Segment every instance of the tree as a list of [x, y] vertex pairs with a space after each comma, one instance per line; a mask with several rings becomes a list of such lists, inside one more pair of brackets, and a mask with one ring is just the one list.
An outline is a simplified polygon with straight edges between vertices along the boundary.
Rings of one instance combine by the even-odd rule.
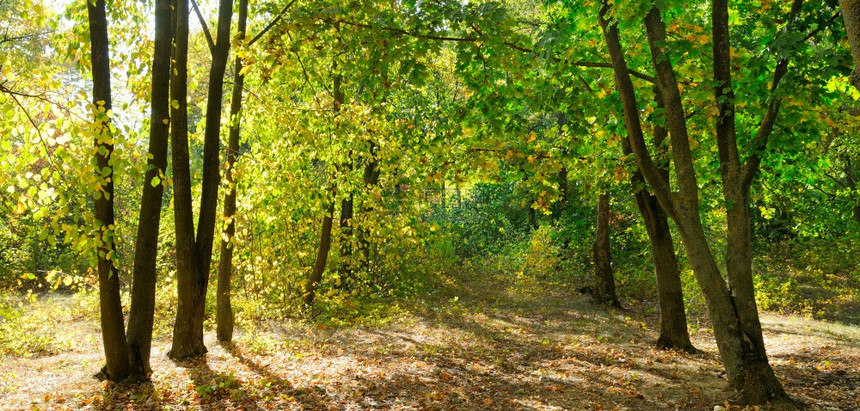
[[[315, 297], [315, 293], [325, 271], [329, 252], [331, 248], [333, 217], [335, 206], [335, 199], [336, 189], [335, 182], [332, 180], [329, 196], [324, 200], [329, 204], [323, 217], [319, 244], [317, 248], [317, 254], [312, 272], [306, 284], [304, 295], [304, 303], [309, 306], [313, 304]], [[334, 115], [336, 118], [344, 103], [345, 97], [342, 88], [342, 84], [343, 78], [341, 72], [334, 73], [338, 70], [337, 64], [333, 64], [333, 79], [332, 94], [333, 100], [332, 104]], [[351, 203], [349, 206], [351, 211]]]
[[[236, 186], [235, 165], [239, 155], [239, 146], [241, 110], [244, 79], [242, 58], [238, 55], [235, 59], [233, 87], [231, 101], [227, 159], [226, 184], [227, 192], [224, 199], [224, 215], [227, 225], [222, 235], [216, 294], [216, 331], [217, 339], [222, 342], [231, 342], [234, 324], [234, 318], [230, 298], [230, 288], [233, 265], [233, 250], [234, 246], [231, 241], [235, 235], [236, 203], [237, 191]], [[239, 0], [239, 14], [237, 26], [237, 40], [242, 42], [245, 38], [248, 9], [248, 0]]]
[[193, 226], [193, 213], [191, 201], [191, 178], [189, 164], [187, 90], [188, 22], [188, 0], [180, 0], [175, 3], [175, 30], [170, 85], [171, 93], [171, 148], [172, 156], [176, 250], [177, 282], [178, 294], [177, 315], [173, 335], [173, 346], [168, 354], [172, 358], [182, 358], [193, 355], [201, 355], [206, 352], [202, 340], [202, 321], [199, 330], [199, 336], [193, 334], [199, 328], [191, 322], [194, 318], [191, 313], [199, 296], [199, 284]]
[[609, 222], [609, 213], [610, 197], [609, 193], [604, 192], [599, 195], [596, 211], [597, 221], [596, 228], [595, 241], [593, 245], [593, 252], [595, 268], [596, 286], [594, 290], [594, 296], [597, 301], [618, 308], [622, 308], [615, 291], [615, 286], [612, 267], [611, 264]]
[[[214, 237], [219, 179], [220, 122], [222, 109], [223, 81], [230, 49], [230, 30], [232, 14], [232, 0], [220, 0], [216, 42], [209, 40], [212, 62], [209, 73], [204, 140], [203, 176], [196, 237], [193, 232], [189, 163], [187, 159], [187, 128], [173, 138], [184, 138], [184, 147], [175, 147], [184, 150], [182, 162], [173, 161], [174, 174], [178, 176], [177, 169], [182, 168], [183, 194], [179, 197], [179, 189], [175, 191], [175, 210], [182, 209], [182, 215], [177, 211], [177, 269], [179, 305], [174, 326], [173, 343], [169, 356], [175, 360], [202, 356], [207, 351], [203, 342], [203, 324], [205, 313], [205, 306]], [[187, 0], [179, 0], [177, 5], [178, 21], [184, 20], [183, 29], [187, 31]], [[174, 94], [174, 105], [178, 104], [181, 110], [187, 107], [184, 93]], [[178, 62], [180, 58], [187, 63], [187, 34], [184, 34], [186, 46], [184, 53], [173, 58]], [[176, 70], [186, 70], [177, 63]], [[183, 35], [177, 27], [177, 37]], [[178, 39], [176, 49], [179, 55]], [[174, 159], [178, 156], [175, 148]], [[181, 74], [187, 78], [187, 73]], [[188, 87], [183, 83], [182, 88]]]
[[155, 304], [155, 289], [157, 276], [156, 265], [164, 183], [167, 166], [167, 150], [169, 142], [170, 106], [170, 67], [171, 45], [173, 27], [171, 27], [172, 16], [170, 0], [158, 0], [155, 4], [155, 37], [153, 63], [151, 77], [151, 94], [149, 144], [149, 158], [144, 178], [143, 191], [138, 222], [138, 229], [136, 241], [131, 296], [131, 304], [127, 329], [131, 378], [137, 380], [146, 380], [151, 372], [149, 361], [150, 356]]
[[[740, 392], [749, 404], [773, 403], [788, 407], [795, 406], [775, 376], [768, 362], [755, 302], [751, 268], [749, 202], [750, 185], [758, 170], [761, 152], [765, 149], [780, 107], [780, 97], [773, 94], [788, 69], [788, 60], [784, 56], [775, 67], [771, 91], [771, 97], [746, 161], [741, 163], [735, 133], [735, 105], [731, 84], [728, 6], [724, 0], [715, 0], [712, 4], [713, 67], [718, 115], [716, 134], [728, 226], [726, 263], [728, 282], [724, 281], [704, 232], [699, 213], [698, 189], [679, 86], [667, 47], [665, 24], [658, 8], [651, 8], [644, 20], [652, 63], [657, 73], [656, 84], [664, 101], [667, 127], [671, 136], [672, 154], [679, 193], [673, 193], [668, 180], [659, 172], [646, 146], [641, 127], [635, 93], [620, 42], [617, 24], [608, 20], [609, 5], [605, 0], [599, 14], [599, 21], [612, 62], [616, 87], [622, 99], [625, 125], [639, 167], [661, 204], [677, 225], [696, 277], [707, 300], [718, 345], [730, 384]], [[788, 21], [792, 22], [800, 11], [800, 1], [794, 1]]]
[[[668, 221], [668, 217], [656, 196], [649, 192], [645, 181], [639, 168], [634, 164], [635, 169], [631, 175], [631, 182], [637, 207], [643, 219], [648, 237], [655, 272], [660, 310], [660, 331], [656, 344], [659, 349], [675, 349], [691, 352], [697, 351], [690, 340], [681, 283], [679, 266], [675, 252], [674, 243]], [[669, 131], [662, 125], [655, 123], [653, 144], [660, 159], [656, 165], [660, 174], [668, 181], [669, 177], [669, 167], [664, 143]], [[634, 155], [628, 138], [621, 138], [622, 152], [627, 156]], [[658, 90], [654, 90], [658, 109], [663, 109], [663, 103]]]
[[92, 76], [93, 82], [92, 108], [94, 117], [92, 132], [94, 140], [98, 185], [94, 194], [98, 260], [97, 269], [99, 281], [99, 295], [103, 341], [105, 351], [106, 365], [103, 372], [107, 379], [114, 381], [122, 381], [128, 376], [129, 370], [128, 354], [120, 296], [120, 287], [118, 271], [113, 259], [116, 252], [114, 233], [114, 195], [113, 169], [111, 163], [111, 155], [113, 151], [113, 141], [110, 121], [111, 111], [111, 102], [110, 59], [105, 0], [87, 3], [91, 49]]

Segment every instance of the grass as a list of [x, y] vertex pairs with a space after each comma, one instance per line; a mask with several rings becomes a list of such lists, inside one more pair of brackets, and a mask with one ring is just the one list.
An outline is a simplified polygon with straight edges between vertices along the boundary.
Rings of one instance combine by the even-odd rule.
[[[441, 276], [425, 295], [399, 300], [386, 311], [386, 299], [354, 310], [372, 314], [373, 321], [335, 321], [328, 317], [317, 321], [273, 320], [239, 330], [235, 343], [226, 347], [215, 344], [212, 330], [207, 330], [208, 355], [200, 360], [178, 363], [166, 359], [169, 340], [159, 333], [153, 347], [153, 382], [134, 387], [98, 382], [91, 377], [103, 363], [97, 322], [90, 308], [75, 308], [92, 301], [68, 296], [47, 296], [13, 305], [18, 317], [4, 319], [2, 324], [45, 323], [49, 326], [33, 325], [34, 334], [44, 337], [45, 344], [28, 343], [2, 353], [0, 375], [0, 409], [374, 409], [649, 409], [709, 409], [735, 400], [736, 394], [728, 388], [710, 331], [700, 326], [693, 335], [694, 344], [704, 352], [699, 356], [653, 349], [658, 319], [650, 302], [639, 302], [624, 312], [595, 305], [571, 287], [538, 279], [532, 274], [466, 265], [457, 268], [457, 275]], [[859, 409], [860, 327], [777, 313], [766, 313], [762, 316], [766, 341], [774, 370], [792, 396], [817, 409]], [[345, 302], [330, 313], [350, 310], [350, 302]]]

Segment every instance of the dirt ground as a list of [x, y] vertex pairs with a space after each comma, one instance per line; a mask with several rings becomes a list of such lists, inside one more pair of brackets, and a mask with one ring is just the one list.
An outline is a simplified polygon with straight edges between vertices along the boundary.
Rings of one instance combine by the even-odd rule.
[[[176, 364], [165, 357], [170, 342], [158, 339], [153, 346], [152, 383], [130, 387], [100, 382], [92, 378], [102, 363], [98, 324], [94, 321], [56, 324], [56, 328], [76, 327], [81, 336], [73, 348], [50, 355], [0, 358], [0, 409], [201, 409], [356, 410], [360, 409], [445, 410], [714, 410], [716, 405], [731, 408], [738, 395], [728, 388], [711, 333], [702, 325], [693, 334], [694, 345], [704, 352], [698, 355], [654, 350], [657, 319], [648, 303], [641, 303], [624, 311], [605, 309], [592, 304], [587, 297], [561, 286], [549, 286], [515, 273], [505, 277], [471, 274], [452, 280], [430, 297], [401, 304], [405, 313], [385, 327], [328, 327], [290, 322], [270, 324], [263, 330], [240, 332], [234, 345], [226, 347], [214, 343], [214, 332], [207, 332], [208, 355], [202, 360]], [[860, 410], [860, 327], [823, 322], [799, 317], [763, 314], [763, 326], [772, 366], [789, 393], [815, 410]]]

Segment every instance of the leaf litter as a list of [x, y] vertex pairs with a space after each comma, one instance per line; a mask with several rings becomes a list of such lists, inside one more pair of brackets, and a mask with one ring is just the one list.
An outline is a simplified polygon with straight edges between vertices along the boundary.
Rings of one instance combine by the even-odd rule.
[[[369, 409], [414, 410], [695, 410], [742, 409], [734, 404], [739, 396], [728, 386], [710, 330], [699, 326], [691, 337], [700, 354], [656, 350], [653, 346], [659, 319], [653, 313], [653, 302], [642, 302], [623, 311], [595, 305], [571, 287], [525, 280], [515, 275], [470, 272], [453, 279], [431, 296], [409, 300], [406, 313], [382, 327], [359, 325], [334, 327], [285, 321], [246, 334], [238, 333], [235, 344], [219, 346], [208, 329], [206, 358], [179, 363], [166, 359], [169, 341], [161, 337], [153, 343], [151, 383], [134, 386], [95, 381], [92, 376], [102, 364], [100, 338], [86, 339], [53, 355], [32, 357], [4, 355], [0, 375], [0, 409], [20, 410], [37, 409], [358, 410]], [[771, 364], [788, 392], [814, 410], [860, 410], [860, 327], [765, 312], [761, 317]], [[55, 326], [97, 328], [97, 322], [79, 319]]]

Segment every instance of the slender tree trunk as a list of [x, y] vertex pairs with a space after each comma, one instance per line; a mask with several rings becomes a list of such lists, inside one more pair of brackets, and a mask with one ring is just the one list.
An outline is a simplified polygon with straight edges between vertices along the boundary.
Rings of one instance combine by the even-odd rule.
[[323, 221], [319, 245], [314, 267], [305, 289], [305, 304], [309, 306], [314, 303], [316, 289], [321, 281], [325, 270], [328, 256], [331, 246], [331, 234], [333, 221], [334, 205], [334, 201], [330, 200]]
[[[363, 177], [364, 189], [369, 191], [378, 184], [380, 171], [378, 167], [378, 163], [376, 158], [378, 146], [371, 140], [369, 143], [370, 146], [369, 151], [370, 156], [366, 161], [363, 172]], [[370, 268], [371, 249], [369, 240], [370, 234], [369, 230], [365, 226], [359, 230], [357, 242], [361, 255], [361, 260], [359, 266], [359, 270], [366, 273]], [[373, 207], [365, 203], [360, 211], [366, 216], [373, 212]]]
[[[229, 54], [230, 40], [230, 27], [232, 15], [232, 0], [220, 0], [219, 5], [219, 16], [216, 42], [212, 51], [212, 63], [210, 69], [204, 137], [203, 175], [196, 237], [192, 235], [194, 259], [194, 264], [187, 273], [178, 272], [178, 282], [182, 284], [181, 277], [185, 277], [185, 287], [179, 286], [180, 306], [185, 299], [186, 310], [178, 309], [174, 327], [173, 344], [170, 353], [171, 358], [182, 359], [203, 356], [207, 351], [203, 342], [203, 324], [205, 316], [205, 303], [208, 285], [214, 237], [219, 179], [220, 122], [223, 91], [223, 80]], [[183, 6], [187, 10], [187, 0], [178, 0]], [[185, 205], [191, 210], [190, 194]], [[187, 24], [187, 14], [181, 18]], [[178, 207], [177, 200], [174, 207]]]
[[846, 163], [844, 168], [846, 176], [846, 184], [850, 191], [851, 189], [850, 199], [853, 200], [853, 219], [860, 225], [860, 194], [857, 187], [859, 180], [858, 175], [854, 167], [854, 163], [847, 157], [845, 160]]
[[860, 0], [840, 0], [841, 11], [844, 21], [849, 42], [851, 54], [854, 62], [854, 69], [850, 78], [851, 84], [860, 91]]
[[614, 307], [622, 308], [616, 294], [613, 274], [611, 264], [609, 221], [609, 217], [610, 197], [608, 193], [603, 193], [599, 195], [596, 212], [597, 219], [595, 241], [593, 247], [593, 252], [595, 267], [595, 276], [596, 284], [594, 296], [598, 302], [610, 305]]
[[655, 269], [661, 320], [659, 337], [656, 343], [657, 347], [663, 349], [675, 349], [690, 352], [697, 352], [691, 342], [687, 326], [685, 309], [680, 278], [680, 273], [667, 216], [665, 212], [655, 197], [644, 189], [636, 193], [637, 204], [643, 216], [648, 234]]
[[155, 39], [152, 74], [150, 124], [150, 139], [148, 167], [145, 173], [135, 249], [130, 311], [127, 331], [131, 379], [138, 381], [148, 380], [151, 372], [150, 359], [157, 273], [156, 264], [164, 185], [160, 180], [164, 178], [167, 168], [167, 155], [169, 140], [169, 92], [172, 21], [171, 0], [158, 0], [155, 5]]
[[568, 171], [566, 167], [561, 167], [557, 175], [559, 187], [559, 199], [556, 203], [553, 215], [553, 220], [557, 220], [565, 210], [566, 211], [569, 205], [568, 195]]
[[352, 193], [349, 197], [342, 200], [339, 220], [340, 232], [340, 256], [341, 258], [338, 270], [341, 283], [340, 287], [345, 290], [350, 289], [354, 280], [353, 276], [352, 253], [353, 255], [352, 240], [352, 220], [354, 216], [354, 199]]
[[91, 48], [91, 55], [93, 82], [94, 128], [95, 161], [97, 166], [97, 174], [101, 187], [95, 194], [95, 217], [99, 232], [96, 240], [98, 257], [97, 269], [99, 281], [99, 288], [101, 323], [106, 365], [102, 371], [110, 381], [122, 381], [128, 376], [129, 370], [128, 354], [120, 296], [120, 286], [117, 268], [114, 264], [116, 249], [114, 237], [114, 206], [113, 169], [110, 158], [113, 151], [113, 139], [110, 129], [110, 118], [107, 113], [111, 108], [111, 95], [109, 45], [105, 0], [98, 0], [94, 2], [87, 2]]
[[188, 17], [189, 12], [188, 0], [176, 0], [176, 23], [171, 84], [171, 143], [173, 176], [174, 208], [176, 248], [177, 288], [178, 303], [177, 308], [177, 318], [174, 325], [172, 346], [168, 356], [175, 359], [204, 354], [206, 350], [201, 339], [194, 338], [194, 327], [192, 311], [195, 306], [196, 274], [198, 265], [196, 260], [191, 185], [190, 160], [188, 141], [187, 94]]
[[[646, 182], [638, 166], [630, 179], [638, 209], [642, 215], [649, 241], [655, 272], [660, 310], [660, 331], [656, 344], [660, 349], [675, 349], [693, 353], [697, 351], [691, 342], [688, 330], [678, 263], [666, 212], [655, 196], [648, 192]], [[666, 158], [666, 148], [663, 144], [669, 132], [663, 125], [655, 124], [653, 144], [659, 157]], [[669, 179], [668, 160], [657, 162], [658, 170], [665, 180]], [[633, 154], [629, 139], [622, 139], [622, 151], [628, 156]], [[658, 109], [664, 110], [664, 105], [659, 90], [655, 88], [656, 101]]]
[[[230, 127], [228, 141], [228, 169], [225, 174], [227, 181], [227, 190], [224, 201], [224, 216], [228, 223], [224, 231], [220, 247], [216, 296], [216, 335], [219, 342], [231, 343], [234, 326], [234, 317], [231, 302], [231, 280], [233, 268], [233, 252], [234, 246], [231, 242], [235, 235], [235, 225], [237, 192], [235, 172], [235, 164], [239, 155], [240, 124], [244, 78], [241, 72], [243, 66], [242, 59], [237, 56], [235, 60], [233, 85], [230, 114]], [[238, 34], [238, 40], [244, 40], [246, 31], [248, 0], [240, 0], [239, 5]]]
[[[565, 210], [566, 211], [569, 205], [568, 180], [568, 167], [562, 166], [559, 171], [557, 176], [559, 188], [558, 187], [559, 195], [559, 199], [555, 204], [553, 212], [553, 220], [557, 220]], [[563, 112], [559, 111], [557, 114], [557, 125], [558, 135], [562, 136], [563, 132], [563, 128], [568, 122], [567, 115]]]

